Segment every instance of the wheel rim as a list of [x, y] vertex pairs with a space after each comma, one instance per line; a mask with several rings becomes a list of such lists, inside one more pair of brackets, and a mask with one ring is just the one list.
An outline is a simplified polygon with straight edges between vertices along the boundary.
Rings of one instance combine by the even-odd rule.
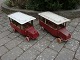
[[42, 30], [45, 30], [43, 29], [45, 28], [41, 27]]
[[57, 42], [60, 43], [63, 41], [59, 38], [57, 38]]
[[16, 31], [13, 27], [13, 31], [16, 32]]
[[26, 37], [26, 40], [29, 41], [29, 37]]

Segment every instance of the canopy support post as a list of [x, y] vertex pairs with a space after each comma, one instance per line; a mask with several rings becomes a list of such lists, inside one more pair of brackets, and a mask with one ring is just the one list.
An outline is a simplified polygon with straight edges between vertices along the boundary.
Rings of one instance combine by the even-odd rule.
[[32, 26], [33, 24], [33, 19], [31, 22]]

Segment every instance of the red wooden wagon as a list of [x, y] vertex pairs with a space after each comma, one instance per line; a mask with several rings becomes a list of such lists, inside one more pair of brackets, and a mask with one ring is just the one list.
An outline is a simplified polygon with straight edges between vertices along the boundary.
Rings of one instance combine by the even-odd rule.
[[49, 12], [42, 12], [38, 14], [39, 16], [39, 24], [46, 30], [54, 36], [58, 38], [57, 41], [59, 42], [64, 41], [68, 41], [69, 39], [70, 37], [71, 39], [71, 34], [69, 32], [66, 28], [66, 22], [70, 21], [70, 19], [65, 18], [54, 13], [47, 11]]
[[13, 13], [9, 15], [8, 15], [10, 22], [10, 24], [14, 31], [16, 31], [25, 36], [26, 36], [26, 40], [29, 41], [31, 39], [36, 39], [39, 35], [38, 31], [36, 30], [35, 29], [33, 25], [34, 24], [30, 22], [33, 22], [33, 20], [37, 19], [29, 15], [19, 12], [14, 12], [16, 13]]

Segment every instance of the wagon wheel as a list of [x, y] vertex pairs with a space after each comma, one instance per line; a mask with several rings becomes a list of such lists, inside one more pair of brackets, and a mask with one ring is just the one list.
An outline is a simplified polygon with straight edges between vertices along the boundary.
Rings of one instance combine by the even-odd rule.
[[29, 37], [26, 37], [26, 40], [29, 41], [30, 40]]
[[13, 28], [13, 31], [16, 32], [16, 29]]
[[69, 41], [67, 40], [68, 41], [62, 41], [66, 43]]
[[42, 30], [45, 30], [43, 29], [45, 28], [41, 27]]
[[61, 38], [57, 38], [57, 42], [60, 43], [62, 42], [62, 39]]

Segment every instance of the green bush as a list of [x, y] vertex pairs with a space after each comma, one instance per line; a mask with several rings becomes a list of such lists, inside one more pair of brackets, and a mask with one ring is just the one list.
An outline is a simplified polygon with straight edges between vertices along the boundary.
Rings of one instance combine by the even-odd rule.
[[67, 1], [63, 0], [62, 4], [64, 2], [62, 9], [73, 9], [77, 7], [77, 6], [80, 2], [79, 0], [65, 0]]
[[46, 1], [47, 3], [46, 8], [47, 6], [47, 9], [52, 11], [53, 10], [60, 10], [62, 7], [63, 3], [59, 3], [59, 1], [55, 1], [51, 0], [53, 1], [49, 0], [51, 1]]
[[[26, 5], [26, 9], [37, 10], [41, 11], [50, 10], [57, 10], [61, 8], [62, 7], [62, 3], [61, 5], [58, 1], [56, 2], [51, 2], [51, 0], [50, 1], [46, 0], [47, 1], [43, 0], [28, 0], [27, 4]], [[54, 0], [52, 0], [52, 1], [53, 1]]]
[[18, 6], [19, 8], [23, 8], [23, 10], [26, 6], [27, 0], [22, 1], [24, 0], [6, 0], [6, 2], [5, 3], [9, 6], [11, 7], [15, 6], [13, 7]]
[[23, 0], [25, 1], [21, 0], [7, 0], [7, 5], [12, 6], [18, 6], [19, 8], [23, 8], [32, 10], [43, 11], [47, 11], [45, 10], [51, 11], [65, 9], [72, 9], [76, 8], [76, 7], [80, 2], [80, 0]]
[[6, 0], [5, 3], [7, 5], [11, 7], [13, 6], [11, 1], [10, 0]]
[[39, 11], [44, 10], [47, 8], [43, 6], [46, 6], [46, 4], [44, 0], [28, 0], [27, 4], [26, 5], [26, 9], [37, 10], [41, 10]]
[[78, 0], [28, 0], [27, 4], [26, 5], [26, 9], [38, 10], [43, 11], [47, 10], [51, 11], [63, 9], [72, 9], [76, 8], [77, 4], [79, 4], [80, 1]]

